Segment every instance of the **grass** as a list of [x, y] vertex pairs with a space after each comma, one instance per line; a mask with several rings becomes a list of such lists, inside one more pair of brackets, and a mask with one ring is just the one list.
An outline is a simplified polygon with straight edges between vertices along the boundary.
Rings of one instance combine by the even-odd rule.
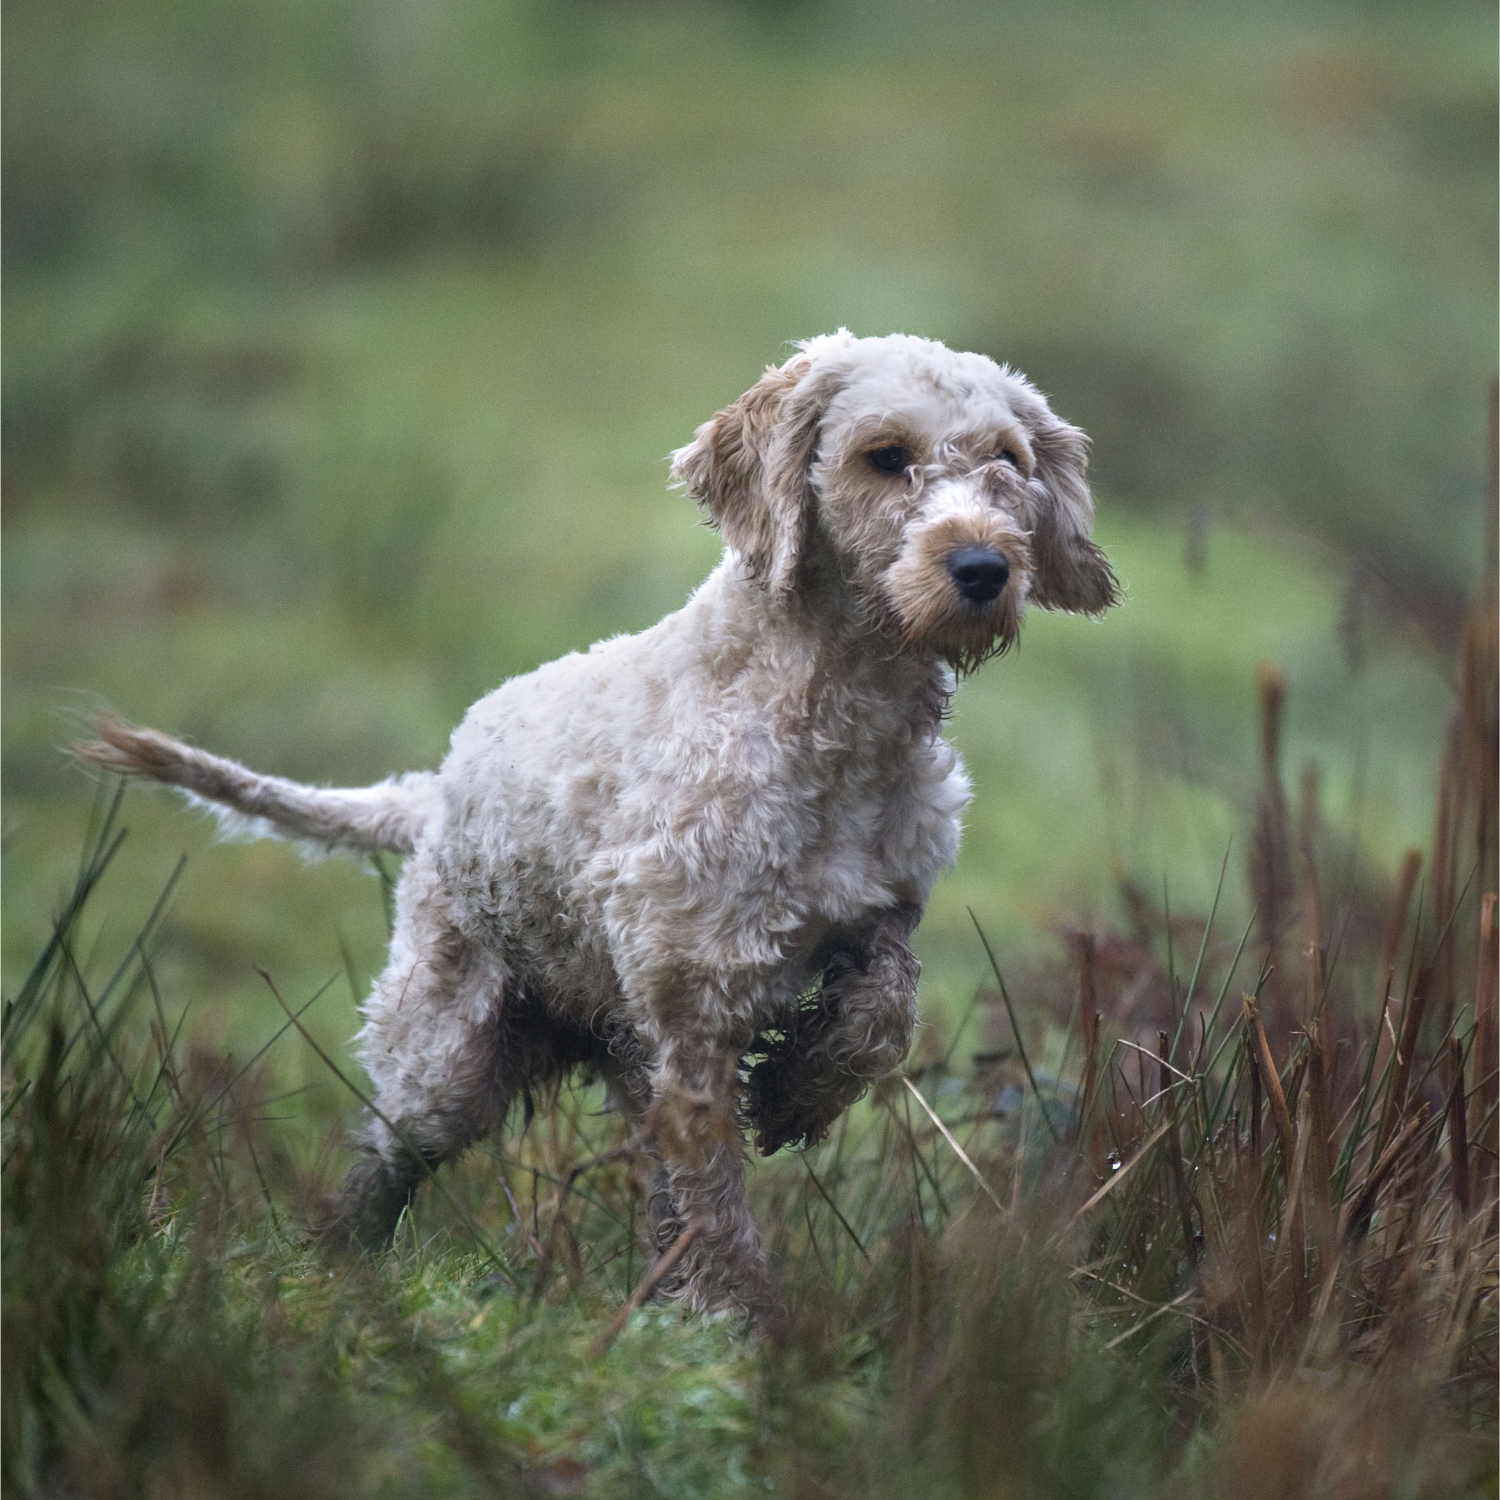
[[[1494, 674], [1453, 669], [1478, 554], [1485, 387], [1494, 366], [1494, 11], [1459, 0], [1429, 6], [1100, 4], [574, 3], [16, 4], [8, 8], [5, 67], [4, 672], [5, 1316], [4, 1479], [16, 1493], [548, 1493], [1043, 1494], [1494, 1494], [1494, 1251], [1487, 1104], [1465, 1121], [1470, 1201], [1455, 1197], [1453, 1079], [1487, 1099], [1471, 989], [1486, 867], [1471, 875], [1478, 760], [1449, 752]], [[648, 1306], [602, 1355], [594, 1345], [641, 1276], [628, 1160], [568, 1174], [621, 1140], [587, 1089], [444, 1178], [462, 1213], [429, 1190], [385, 1260], [331, 1263], [300, 1242], [304, 1201], [334, 1177], [353, 1100], [294, 1032], [238, 1073], [286, 1021], [256, 967], [270, 971], [319, 1047], [339, 1061], [387, 934], [378, 881], [338, 859], [310, 869], [286, 846], [222, 846], [167, 799], [133, 794], [108, 826], [132, 830], [79, 909], [77, 849], [101, 850], [103, 814], [58, 751], [96, 698], [269, 770], [346, 784], [437, 761], [457, 716], [503, 677], [673, 609], [711, 566], [717, 543], [664, 488], [665, 454], [797, 335], [837, 326], [922, 331], [1017, 362], [1093, 435], [1102, 538], [1131, 594], [1103, 626], [1034, 617], [1020, 651], [964, 686], [952, 728], [978, 785], [962, 858], [920, 929], [924, 1022], [908, 1075], [990, 1190], [903, 1084], [880, 1092], [819, 1152], [756, 1165], [753, 1187], [796, 1318], [784, 1351]], [[1275, 763], [1257, 754], [1259, 663], [1285, 679]], [[1274, 1067], [1247, 1062], [1242, 992], [1258, 993]], [[1415, 1050], [1376, 1042], [1379, 998], [1392, 990], [1394, 1026], [1421, 1015]], [[181, 851], [189, 861], [148, 941], [136, 942]], [[1429, 851], [1405, 900], [1398, 874], [1410, 848]], [[1001, 961], [1018, 1035], [970, 914]], [[1290, 1136], [1272, 1121], [1269, 1073], [1281, 1079]]]
[[[383, 1257], [330, 1259], [305, 1242], [299, 1216], [335, 1170], [342, 1082], [316, 1067], [318, 1101], [283, 1081], [298, 1022], [288, 1016], [248, 1059], [203, 1050], [155, 970], [156, 918], [136, 930], [106, 921], [123, 794], [102, 789], [72, 895], [4, 1012], [4, 1477], [14, 1494], [723, 1494], [745, 1489], [812, 1495], [1481, 1495], [1496, 1488], [1496, 900], [1463, 892], [1424, 914], [1413, 881], [1398, 885], [1374, 965], [1351, 897], [1323, 877], [1310, 781], [1293, 821], [1280, 775], [1282, 679], [1261, 678], [1263, 780], [1250, 878], [1258, 906], [1239, 936], [1223, 928], [1223, 888], [1198, 918], [1162, 909], [1136, 940], [1163, 1007], [1154, 1046], [1112, 989], [1105, 951], [1124, 939], [1080, 934], [1074, 1003], [1049, 1026], [1040, 995], [1012, 995], [982, 931], [996, 990], [975, 997], [995, 1046], [961, 1052], [962, 1030], [877, 1088], [821, 1148], [760, 1165], [751, 1187], [793, 1321], [783, 1346], [660, 1307], [610, 1321], [642, 1276], [635, 1151], [596, 1087], [570, 1086], [529, 1127], [483, 1146], [423, 1195]], [[1495, 842], [1477, 787], [1449, 775], [1439, 822], [1492, 872]], [[1476, 699], [1450, 739], [1451, 767], [1494, 752]], [[1478, 612], [1468, 648], [1494, 656], [1494, 615]], [[1373, 963], [1391, 1002], [1372, 1008], [1364, 985]]]

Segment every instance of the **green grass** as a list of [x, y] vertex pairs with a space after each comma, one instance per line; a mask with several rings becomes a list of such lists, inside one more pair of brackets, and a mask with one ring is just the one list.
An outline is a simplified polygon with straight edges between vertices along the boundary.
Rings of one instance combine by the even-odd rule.
[[[557, 1211], [545, 1180], [611, 1136], [586, 1093], [450, 1180], [523, 1283], [510, 1289], [430, 1193], [391, 1258], [356, 1268], [325, 1263], [297, 1237], [306, 1196], [335, 1175], [352, 1102], [295, 1036], [181, 1138], [156, 1182], [161, 1141], [283, 1024], [260, 965], [338, 1058], [387, 937], [380, 882], [339, 858], [311, 866], [283, 845], [225, 845], [166, 795], [130, 792], [127, 838], [70, 935], [91, 986], [127, 953], [181, 852], [189, 859], [150, 952], [170, 1031], [185, 1010], [168, 1086], [140, 984], [117, 1037], [126, 1072], [159, 1085], [142, 1113], [85, 1033], [60, 1073], [43, 1070], [51, 1006], [76, 1031], [81, 997], [53, 972], [46, 1006], [7, 1041], [5, 1474], [18, 1493], [560, 1493], [716, 1495], [771, 1482], [790, 1494], [1296, 1494], [1334, 1485], [1341, 1454], [1375, 1453], [1371, 1493], [1494, 1493], [1457, 1430], [1493, 1438], [1492, 1289], [1472, 1307], [1473, 1347], [1423, 1343], [1446, 1271], [1413, 1272], [1422, 1356], [1395, 1382], [1341, 1303], [1347, 1355], [1332, 1386], [1298, 1377], [1287, 1266], [1263, 1328], [1266, 1365], [1217, 1385], [1182, 1316], [1084, 1290], [1064, 1274], [1110, 1248], [1055, 1238], [1079, 1184], [1038, 1149], [1042, 1118], [1013, 1057], [992, 1077], [968, 1061], [1015, 1045], [969, 911], [996, 948], [1044, 1092], [1078, 1082], [1074, 931], [1096, 935], [1107, 1030], [1153, 1048], [1226, 872], [1205, 974], [1217, 986], [1254, 905], [1256, 664], [1286, 673], [1285, 780], [1314, 760], [1334, 1017], [1349, 1048], [1368, 1045], [1392, 880], [1405, 849], [1430, 847], [1439, 763], [1455, 709], [1454, 638], [1481, 556], [1485, 390], [1495, 367], [1495, 14], [1465, 0], [1426, 6], [981, 5], [531, 0], [173, 6], [158, 0], [9, 6], [5, 63], [4, 842], [0, 988], [14, 1001], [74, 884], [95, 792], [61, 751], [98, 701], [274, 772], [349, 784], [436, 762], [466, 705], [505, 677], [676, 608], [717, 557], [717, 541], [665, 487], [667, 454], [798, 337], [835, 327], [923, 332], [1018, 363], [1094, 438], [1100, 535], [1130, 595], [1102, 624], [1033, 616], [1018, 651], [963, 686], [951, 726], [977, 784], [962, 856], [919, 929], [923, 1015], [914, 1076], [954, 1128], [994, 1093], [1029, 1103], [971, 1139], [985, 1173], [1022, 1207], [1003, 1225], [905, 1093], [856, 1110], [845, 1139], [808, 1161], [861, 1233], [865, 1262], [796, 1158], [760, 1165], [753, 1186], [798, 1315], [786, 1353], [648, 1308], [601, 1358], [591, 1344], [640, 1272], [623, 1169], [564, 1206], [581, 1258], [556, 1247], [536, 1301], [537, 1256], [495, 1185], [502, 1175], [544, 1247]], [[1128, 1220], [1168, 1247], [1115, 1277], [1160, 1308], [1177, 1296], [1243, 1344], [1247, 1331], [1194, 1281], [1160, 1142], [1140, 1201], [1105, 1202], [1106, 1238]], [[1429, 1131], [1378, 1213], [1448, 1234], [1445, 1135]], [[1204, 1205], [1234, 1201], [1212, 1131], [1181, 1129], [1181, 1150]], [[1378, 1233], [1338, 1271], [1357, 1300], [1409, 1242]], [[1268, 1235], [1287, 1189], [1269, 1145]], [[1208, 522], [1201, 566], [1186, 566], [1190, 528]]]

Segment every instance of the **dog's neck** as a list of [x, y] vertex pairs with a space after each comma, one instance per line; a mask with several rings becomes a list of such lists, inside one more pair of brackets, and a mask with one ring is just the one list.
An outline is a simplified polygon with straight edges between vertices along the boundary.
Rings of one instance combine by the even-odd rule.
[[746, 603], [733, 605], [736, 618], [756, 617], [761, 626], [752, 639], [741, 641], [750, 659], [776, 683], [775, 696], [785, 709], [811, 719], [848, 714], [877, 715], [915, 731], [934, 731], [949, 709], [955, 683], [953, 670], [935, 651], [903, 643], [896, 629], [859, 600], [841, 579], [820, 579], [785, 593], [773, 593], [733, 558], [726, 558], [709, 583], [725, 601], [744, 597]]

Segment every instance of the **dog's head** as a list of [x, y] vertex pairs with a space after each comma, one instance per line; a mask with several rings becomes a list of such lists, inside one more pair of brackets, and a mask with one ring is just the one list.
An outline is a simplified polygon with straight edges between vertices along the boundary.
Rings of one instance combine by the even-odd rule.
[[699, 429], [692, 443], [674, 454], [673, 475], [704, 507], [747, 572], [774, 594], [790, 594], [809, 571], [833, 572], [859, 603], [910, 646], [938, 651], [960, 669], [970, 668], [1015, 640], [1026, 603], [1095, 616], [1119, 601], [1118, 586], [1104, 554], [1089, 537], [1094, 509], [1086, 482], [1087, 441], [1082, 432], [1058, 418], [1026, 378], [978, 354], [956, 353], [933, 341], [901, 335], [860, 340], [842, 331], [802, 343], [798, 353]]

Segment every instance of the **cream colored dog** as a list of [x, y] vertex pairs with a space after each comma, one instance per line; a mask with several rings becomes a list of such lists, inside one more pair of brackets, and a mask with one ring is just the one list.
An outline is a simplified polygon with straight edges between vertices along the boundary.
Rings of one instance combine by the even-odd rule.
[[104, 768], [166, 781], [288, 838], [406, 855], [388, 964], [366, 1003], [359, 1047], [381, 1111], [345, 1184], [331, 1227], [360, 1245], [384, 1243], [422, 1176], [501, 1124], [516, 1099], [582, 1065], [606, 1078], [654, 1165], [649, 1219], [659, 1248], [696, 1226], [667, 1287], [694, 1310], [775, 1306], [743, 1186], [743, 1118], [763, 1151], [820, 1139], [843, 1109], [906, 1055], [914, 1027], [918, 965], [908, 944], [937, 876], [954, 863], [969, 783], [941, 724], [957, 678], [1014, 640], [1027, 604], [1097, 615], [1117, 600], [1115, 577], [1093, 541], [1084, 434], [1057, 418], [1027, 380], [984, 357], [905, 335], [860, 340], [843, 331], [811, 340], [705, 425], [674, 458], [674, 477], [705, 509], [726, 542], [724, 559], [684, 608], [636, 636], [611, 639], [505, 683], [470, 709], [441, 768], [358, 790], [322, 790], [259, 775], [155, 733], [105, 718], [81, 754]]

